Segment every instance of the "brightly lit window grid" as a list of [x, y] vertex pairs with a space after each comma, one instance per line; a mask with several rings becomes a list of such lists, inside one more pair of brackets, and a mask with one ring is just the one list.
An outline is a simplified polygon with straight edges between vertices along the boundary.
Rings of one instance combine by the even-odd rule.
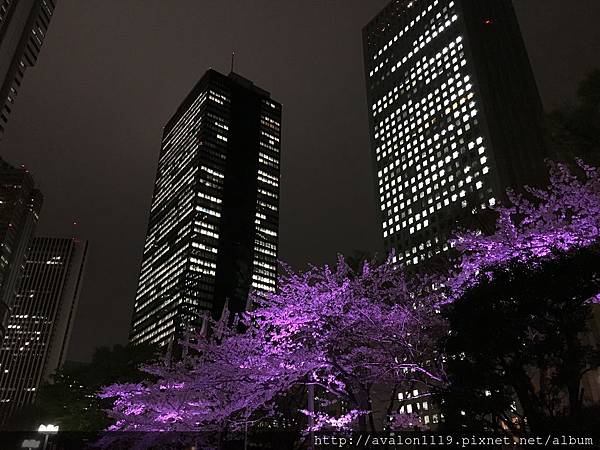
[[[375, 139], [383, 143], [376, 148], [377, 161], [389, 162], [378, 173], [382, 209], [390, 219], [383, 222], [384, 238], [406, 228], [411, 235], [429, 226], [427, 215], [459, 201], [463, 207], [467, 207], [465, 186], [473, 183], [478, 191], [484, 188], [483, 176], [489, 172], [482, 136], [468, 143], [469, 150], [478, 149], [481, 172], [470, 166], [464, 167], [464, 177], [456, 177], [449, 166], [460, 156], [457, 143], [463, 133], [472, 127], [471, 120], [478, 114], [469, 78], [462, 69], [466, 64], [461, 35], [432, 57], [423, 57], [406, 72], [404, 83], [395, 87], [373, 105], [373, 117], [385, 111], [386, 115], [376, 126]], [[391, 71], [398, 69], [458, 19], [457, 14], [446, 13], [446, 7], [435, 18], [444, 22], [427, 29], [413, 44], [413, 50], [394, 64]], [[390, 108], [399, 98], [404, 100], [403, 92], [418, 86], [420, 92], [441, 74], [448, 76], [449, 71], [450, 75], [442, 86], [415, 103], [412, 98], [390, 113]], [[396, 259], [408, 263], [415, 263], [448, 248], [445, 243], [432, 252], [432, 241], [429, 240], [397, 256]], [[448, 127], [425, 141], [423, 133], [442, 110], [446, 117], [459, 120], [458, 124], [449, 121]], [[417, 174], [404, 180], [397, 169], [400, 165], [404, 174], [407, 168], [415, 166]], [[429, 196], [426, 206], [414, 212], [411, 204], [417, 204], [425, 195]], [[417, 22], [437, 5], [437, 1], [417, 17]], [[488, 187], [486, 191], [488, 204], [492, 206], [495, 202]], [[385, 51], [404, 32], [401, 32], [378, 53]], [[416, 130], [421, 138], [410, 140], [410, 134]], [[444, 155], [440, 150], [442, 143], [451, 145], [444, 147]], [[371, 77], [377, 70], [370, 72]]]

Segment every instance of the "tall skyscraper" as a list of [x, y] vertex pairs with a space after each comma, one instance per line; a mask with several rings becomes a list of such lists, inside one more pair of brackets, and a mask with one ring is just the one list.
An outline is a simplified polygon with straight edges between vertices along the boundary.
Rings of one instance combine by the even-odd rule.
[[27, 257], [23, 278], [9, 320], [8, 329], [0, 348], [0, 422], [4, 422], [10, 415], [23, 406], [34, 402], [39, 385], [64, 363], [67, 351], [74, 318], [77, 308], [87, 254], [88, 243], [72, 238], [60, 238], [40, 237], [34, 239]]
[[6, 332], [6, 323], [10, 314], [10, 309], [17, 293], [18, 283], [22, 274], [26, 254], [32, 240], [34, 231], [38, 221], [42, 203], [42, 195], [34, 186], [33, 179], [26, 169], [13, 167], [0, 158], [0, 341]]
[[0, 89], [0, 137], [2, 136], [26, 69], [35, 64], [46, 34], [55, 6], [55, 0], [0, 0], [0, 80], [1, 84]]
[[235, 73], [226, 76], [210, 69], [191, 91], [164, 129], [147, 234], [133, 316], [130, 339], [134, 343], [149, 342], [164, 345], [197, 323], [204, 310], [218, 318], [227, 302], [229, 311], [238, 312], [246, 309], [249, 289], [273, 291], [276, 285], [278, 240], [279, 177], [281, 105], [270, 98], [270, 94]]
[[372, 150], [380, 209], [380, 219], [386, 251], [396, 249], [396, 260], [407, 265], [419, 263], [447, 250], [450, 231], [470, 216], [474, 208], [487, 208], [505, 197], [505, 188], [543, 183], [545, 148], [542, 127], [542, 107], [511, 0], [394, 0], [363, 29], [365, 67]]

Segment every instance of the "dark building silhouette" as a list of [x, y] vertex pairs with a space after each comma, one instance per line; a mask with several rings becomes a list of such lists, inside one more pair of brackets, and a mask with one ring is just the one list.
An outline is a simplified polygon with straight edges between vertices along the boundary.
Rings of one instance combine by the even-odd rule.
[[542, 127], [542, 106], [511, 0], [394, 0], [363, 29], [365, 67], [373, 161], [385, 250], [396, 250], [395, 260], [408, 265], [419, 263], [447, 250], [449, 233], [458, 224], [467, 222], [474, 211], [488, 208], [504, 198], [506, 188], [545, 182], [545, 148]]
[[0, 138], [3, 134], [7, 122], [27, 68], [35, 65], [40, 50], [46, 35], [55, 5], [55, 0], [0, 0], [0, 108]]
[[0, 341], [4, 335], [10, 310], [16, 295], [27, 251], [32, 240], [34, 231], [38, 221], [43, 199], [41, 193], [35, 188], [33, 179], [27, 170], [23, 168], [16, 168], [0, 159]]
[[210, 69], [189, 94], [164, 129], [147, 234], [134, 310], [130, 339], [133, 343], [150, 342], [163, 345], [196, 324], [205, 311], [218, 318], [227, 302], [229, 310], [235, 313], [246, 309], [249, 289], [273, 291], [276, 285], [278, 240], [279, 166], [281, 105], [270, 98], [270, 94], [235, 73], [226, 76]]
[[34, 239], [28, 253], [23, 276], [9, 320], [7, 332], [0, 348], [0, 422], [5, 422], [17, 409], [34, 402], [41, 383], [49, 378], [65, 361], [74, 320], [77, 308], [88, 248], [87, 242], [71, 238], [38, 237]]

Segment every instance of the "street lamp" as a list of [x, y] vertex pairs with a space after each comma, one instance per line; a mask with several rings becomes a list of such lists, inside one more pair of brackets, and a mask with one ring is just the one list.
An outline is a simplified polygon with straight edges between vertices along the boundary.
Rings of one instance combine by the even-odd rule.
[[38, 427], [38, 432], [43, 434], [45, 435], [44, 442], [42, 450], [46, 450], [49, 437], [49, 435], [58, 433], [59, 427], [58, 425], [54, 425], [50, 424], [46, 425], [43, 424]]

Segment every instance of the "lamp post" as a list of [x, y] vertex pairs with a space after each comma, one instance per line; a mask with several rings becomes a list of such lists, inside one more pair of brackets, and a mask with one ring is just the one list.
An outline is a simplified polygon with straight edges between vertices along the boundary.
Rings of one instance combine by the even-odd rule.
[[42, 450], [46, 450], [47, 448], [48, 440], [50, 435], [53, 434], [57, 434], [59, 429], [59, 426], [50, 424], [46, 425], [43, 424], [38, 427], [38, 432], [44, 434], [45, 438], [44, 439], [44, 443], [42, 449]]

